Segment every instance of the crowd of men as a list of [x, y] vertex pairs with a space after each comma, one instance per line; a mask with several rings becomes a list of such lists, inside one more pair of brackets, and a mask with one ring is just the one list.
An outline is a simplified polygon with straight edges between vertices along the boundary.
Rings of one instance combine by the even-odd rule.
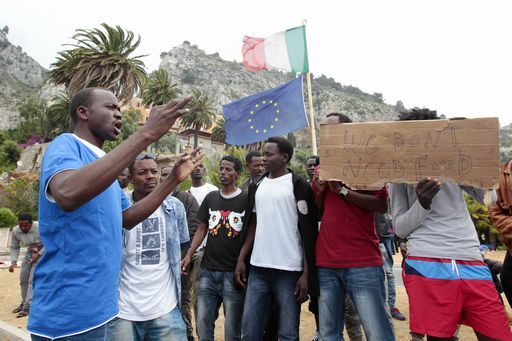
[[[154, 156], [143, 151], [166, 133], [175, 121], [186, 112], [187, 97], [153, 108], [145, 125], [113, 151], [106, 153], [101, 149], [105, 141], [113, 140], [120, 134], [121, 118], [119, 104], [111, 92], [98, 88], [87, 88], [77, 93], [71, 101], [70, 114], [75, 126], [74, 133], [62, 134], [50, 144], [43, 159], [40, 181], [39, 210], [40, 239], [24, 237], [30, 245], [40, 245], [30, 252], [32, 270], [38, 262], [33, 278], [34, 295], [22, 294], [22, 304], [16, 310], [30, 312], [28, 327], [33, 340], [192, 340], [214, 340], [215, 322], [222, 304], [225, 321], [223, 340], [299, 340], [300, 305], [310, 299], [309, 309], [315, 316], [317, 331], [314, 340], [342, 340], [345, 326], [352, 340], [396, 340], [392, 318], [406, 320], [396, 307], [392, 258], [394, 233], [406, 242], [407, 253], [403, 267], [404, 282], [409, 299], [410, 329], [412, 339], [452, 340], [460, 323], [472, 327], [479, 340], [512, 340], [509, 322], [488, 268], [482, 260], [477, 235], [463, 198], [463, 191], [481, 201], [486, 190], [425, 178], [416, 184], [391, 184], [376, 191], [353, 190], [341, 181], [321, 181], [319, 177], [320, 159], [314, 156], [307, 160], [309, 182], [288, 168], [294, 153], [293, 145], [283, 137], [272, 137], [265, 142], [262, 154], [250, 151], [245, 161], [251, 177], [238, 187], [237, 182], [244, 165], [234, 156], [223, 156], [218, 167], [220, 189], [206, 182], [200, 149], [180, 157], [173, 166], [159, 170]], [[512, 250], [512, 225], [509, 211], [512, 195], [509, 163], [501, 172], [500, 187], [491, 210], [491, 217], [503, 234], [505, 244]], [[402, 113], [401, 120], [436, 119], [435, 111], [428, 114]], [[348, 116], [334, 113], [327, 116], [325, 124], [350, 123]], [[31, 217], [23, 216], [20, 220], [20, 236], [27, 233]], [[185, 192], [178, 185], [190, 175], [193, 185]], [[506, 264], [512, 263], [507, 253]], [[127, 191], [130, 182], [134, 191]]]

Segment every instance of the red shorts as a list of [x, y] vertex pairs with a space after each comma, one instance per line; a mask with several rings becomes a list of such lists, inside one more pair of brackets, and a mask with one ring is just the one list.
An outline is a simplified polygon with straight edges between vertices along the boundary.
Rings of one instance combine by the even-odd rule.
[[409, 298], [410, 314], [410, 328], [411, 332], [444, 338], [452, 337], [456, 331], [457, 325], [462, 324], [472, 327], [475, 331], [488, 337], [500, 340], [512, 340], [512, 334], [507, 316], [492, 279], [490, 271], [483, 261], [466, 261], [408, 256], [405, 261], [403, 269], [404, 284]]

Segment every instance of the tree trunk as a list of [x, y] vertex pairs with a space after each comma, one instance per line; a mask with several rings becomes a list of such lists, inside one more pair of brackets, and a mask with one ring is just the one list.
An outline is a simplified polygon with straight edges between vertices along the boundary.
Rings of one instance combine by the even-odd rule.
[[200, 127], [199, 123], [196, 123], [195, 127], [194, 138], [194, 149], [197, 148], [198, 144], [199, 131]]

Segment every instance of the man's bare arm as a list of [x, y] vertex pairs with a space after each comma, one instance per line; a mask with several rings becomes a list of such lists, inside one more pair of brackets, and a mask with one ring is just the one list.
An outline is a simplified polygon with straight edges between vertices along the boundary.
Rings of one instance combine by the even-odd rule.
[[50, 193], [60, 207], [67, 211], [72, 211], [98, 195], [111, 185], [117, 177], [132, 161], [142, 151], [153, 142], [157, 140], [167, 132], [177, 119], [188, 111], [184, 107], [192, 98], [188, 96], [181, 100], [173, 100], [164, 105], [153, 107], [145, 125], [119, 146], [100, 159], [80, 169], [60, 172], [51, 179], [49, 186]]

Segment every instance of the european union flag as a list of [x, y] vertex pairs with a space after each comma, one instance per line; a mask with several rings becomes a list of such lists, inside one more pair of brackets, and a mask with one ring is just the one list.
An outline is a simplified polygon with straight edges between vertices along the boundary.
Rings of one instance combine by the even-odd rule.
[[237, 100], [223, 106], [223, 112], [225, 119], [226, 140], [228, 144], [239, 145], [249, 144], [265, 140], [270, 137], [283, 135], [288, 133], [308, 126], [308, 122], [305, 110], [304, 104], [302, 84], [302, 76], [287, 83], [266, 91]]

